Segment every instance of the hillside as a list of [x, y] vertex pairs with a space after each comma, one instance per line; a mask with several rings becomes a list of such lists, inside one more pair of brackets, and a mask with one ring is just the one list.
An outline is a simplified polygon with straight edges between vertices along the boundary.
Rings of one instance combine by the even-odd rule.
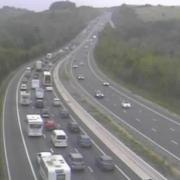
[[[54, 11], [50, 10], [45, 10], [47, 11], [37, 13], [30, 11], [13, 8], [7, 8], [0, 9], [0, 58], [0, 81], [4, 78], [6, 74], [19, 65], [35, 57], [54, 49], [59, 48], [78, 34], [88, 23], [92, 19], [99, 15], [99, 10], [88, 7], [82, 7], [70, 9], [67, 8]], [[1, 16], [2, 14], [5, 16]]]
[[151, 6], [128, 6], [124, 5], [116, 9], [113, 14], [112, 19], [117, 29], [113, 29], [107, 25], [103, 33], [100, 34], [100, 42], [96, 48], [96, 59], [99, 66], [107, 74], [119, 83], [122, 83], [136, 92], [178, 113], [179, 113], [180, 104], [179, 100], [180, 96], [180, 55], [179, 51], [180, 47], [180, 38], [179, 34], [180, 30], [180, 20], [179, 7], [163, 7], [159, 6], [155, 7]]

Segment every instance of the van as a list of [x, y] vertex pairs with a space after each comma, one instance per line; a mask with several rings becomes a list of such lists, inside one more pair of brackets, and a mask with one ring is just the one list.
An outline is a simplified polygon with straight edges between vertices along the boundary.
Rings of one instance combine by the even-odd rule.
[[57, 147], [67, 147], [68, 145], [67, 140], [68, 142], [68, 138], [64, 130], [59, 130], [55, 129], [57, 130], [53, 130], [51, 137], [51, 140], [54, 146]]

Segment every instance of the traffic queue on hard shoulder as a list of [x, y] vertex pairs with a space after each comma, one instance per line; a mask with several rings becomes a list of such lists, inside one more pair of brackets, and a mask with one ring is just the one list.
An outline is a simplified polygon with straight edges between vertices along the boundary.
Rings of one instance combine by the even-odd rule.
[[[76, 121], [72, 120], [69, 112], [67, 108], [66, 109], [62, 102], [59, 98], [53, 98], [51, 102], [48, 102], [48, 107], [44, 100], [48, 92], [53, 90], [51, 73], [50, 68], [47, 72], [47, 66], [45, 69], [43, 61], [38, 60], [33, 67], [27, 67], [25, 71], [24, 76], [22, 79], [22, 84], [20, 85], [19, 100], [20, 103], [23, 107], [28, 106], [32, 106], [41, 113], [32, 113], [26, 114], [27, 134], [30, 137], [38, 137], [43, 136], [46, 131], [51, 132], [50, 138], [52, 145], [56, 148], [67, 147], [69, 142], [68, 137], [66, 130], [74, 136], [77, 134], [77, 140], [76, 144], [82, 149], [91, 149], [93, 145], [91, 138], [87, 134], [83, 132], [80, 126]], [[57, 180], [57, 178], [49, 178], [52, 177], [57, 177], [60, 170], [64, 180], [71, 180], [71, 171], [84, 171], [86, 167], [86, 163], [82, 154], [78, 152], [70, 152], [67, 157], [63, 157], [62, 155], [58, 154], [53, 154], [52, 152], [48, 152], [37, 152], [36, 157], [37, 163], [39, 167], [39, 171], [42, 179], [53, 180]], [[102, 170], [109, 171], [114, 170], [114, 164], [110, 157], [102, 157], [100, 156], [94, 159], [94, 164]], [[50, 110], [52, 108], [58, 108], [59, 114], [59, 119], [67, 119], [67, 129], [62, 129], [61, 124], [57, 120], [51, 113]], [[84, 75], [83, 77], [82, 73], [78, 79], [83, 81]], [[50, 53], [48, 56], [49, 60], [51, 58]]]

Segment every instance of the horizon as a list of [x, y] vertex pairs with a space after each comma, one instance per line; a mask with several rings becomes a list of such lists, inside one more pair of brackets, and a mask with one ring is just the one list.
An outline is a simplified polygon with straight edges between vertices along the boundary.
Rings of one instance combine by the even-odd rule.
[[[152, 1], [143, 0], [140, 2], [137, 0], [125, 0], [120, 2], [116, 0], [110, 0], [112, 1], [106, 0], [102, 1], [94, 0], [73, 0], [69, 2], [75, 2], [77, 7], [82, 6], [89, 6], [97, 8], [100, 7], [108, 7], [119, 6], [123, 4], [132, 5], [142, 5], [149, 4], [153, 6], [159, 5], [166, 6], [180, 6], [180, 1], [176, 0], [172, 0], [170, 3], [168, 0], [150, 0]], [[5, 6], [17, 8], [30, 10], [38, 12], [39, 11], [43, 11], [49, 9], [50, 5], [54, 2], [59, 2], [55, 0], [46, 0], [45, 4], [44, 1], [45, 0], [26, 0], [25, 2], [22, 0], [1, 0], [0, 4], [0, 8], [2, 8]]]

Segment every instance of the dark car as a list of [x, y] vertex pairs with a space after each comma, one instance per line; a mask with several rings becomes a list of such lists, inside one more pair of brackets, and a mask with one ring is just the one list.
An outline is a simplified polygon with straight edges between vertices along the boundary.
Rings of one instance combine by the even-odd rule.
[[64, 119], [70, 118], [69, 117], [69, 113], [67, 109], [61, 109], [60, 112], [60, 117]]
[[85, 148], [91, 148], [92, 147], [92, 143], [91, 139], [88, 135], [84, 134], [80, 134], [78, 137], [77, 141], [79, 146]]
[[41, 112], [42, 119], [43, 118], [49, 118], [50, 116], [48, 109], [43, 109]]
[[81, 171], [85, 169], [85, 165], [83, 156], [79, 153], [70, 153], [67, 160], [69, 165], [70, 165], [70, 166], [72, 170], [76, 170], [80, 171], [81, 169]]
[[67, 125], [69, 131], [75, 133], [81, 132], [80, 131], [80, 129], [78, 123], [74, 121], [72, 121], [68, 123], [68, 127]]
[[115, 166], [111, 157], [106, 155], [102, 155], [96, 159], [96, 164], [101, 170], [108, 171], [113, 171], [115, 167]]
[[36, 99], [35, 102], [35, 107], [38, 108], [44, 108], [44, 103], [42, 99]]

